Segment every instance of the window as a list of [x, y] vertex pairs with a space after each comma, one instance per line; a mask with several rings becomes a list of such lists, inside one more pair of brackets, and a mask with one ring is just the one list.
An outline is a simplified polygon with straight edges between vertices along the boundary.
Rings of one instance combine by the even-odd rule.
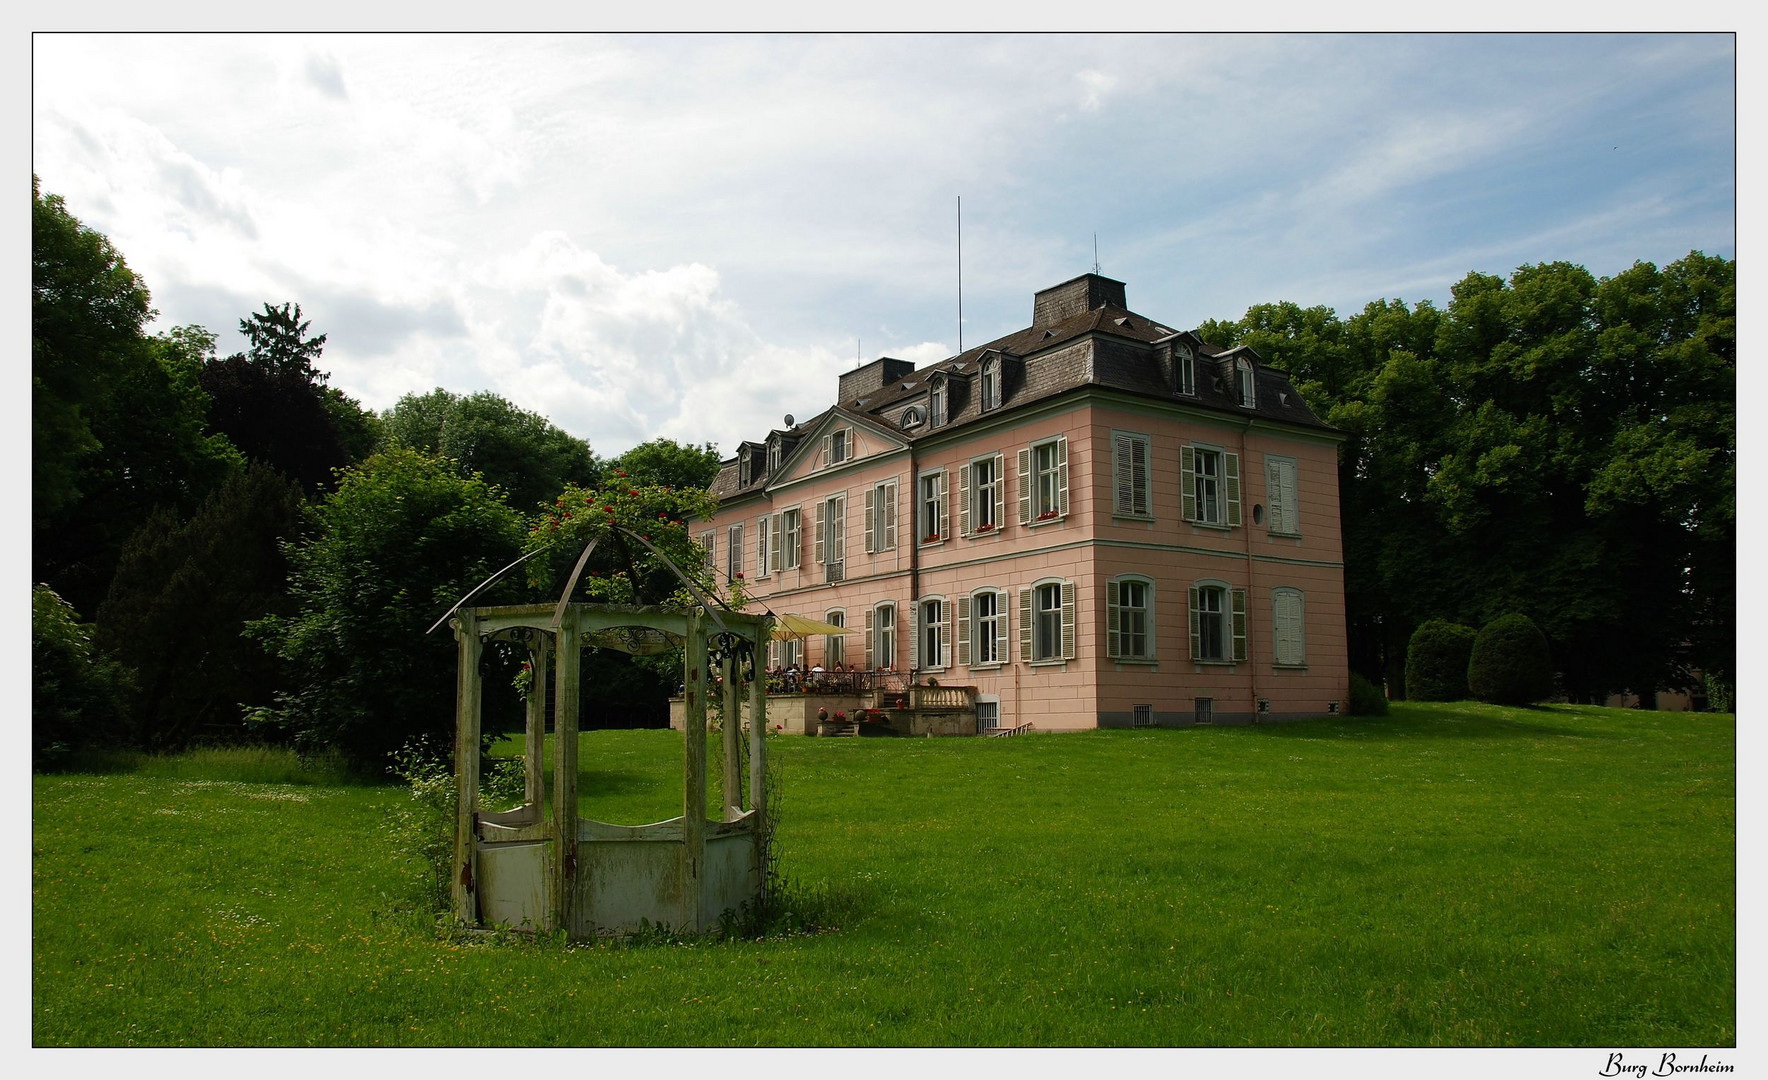
[[779, 655], [780, 663], [787, 669], [804, 667], [803, 646], [803, 639], [795, 638], [779, 640]]
[[715, 568], [715, 530], [707, 530], [700, 534], [699, 541], [704, 551], [704, 565], [706, 570], [710, 572]]
[[918, 481], [918, 534], [922, 544], [938, 542], [945, 537], [947, 525], [947, 473], [943, 470], [923, 474]]
[[948, 621], [950, 614], [949, 607], [943, 598], [928, 598], [917, 604], [915, 632], [911, 647], [910, 666], [915, 670], [943, 670], [949, 665], [947, 647], [950, 636]]
[[1195, 395], [1195, 358], [1189, 346], [1181, 344], [1175, 349], [1175, 379], [1177, 392], [1187, 396]]
[[998, 699], [990, 700], [985, 700], [979, 697], [976, 703], [976, 711], [978, 731], [982, 732], [999, 729], [999, 712], [1000, 704]]
[[1244, 589], [1234, 589], [1221, 582], [1200, 582], [1190, 588], [1190, 620], [1191, 656], [1195, 661], [1215, 663], [1243, 662], [1246, 658], [1246, 594]]
[[774, 556], [778, 568], [795, 569], [801, 565], [802, 539], [802, 529], [801, 512], [797, 507], [782, 511], [776, 518], [776, 528], [779, 539], [776, 543]]
[[824, 465], [833, 465], [846, 461], [850, 456], [851, 431], [846, 428], [838, 428], [823, 437]]
[[960, 470], [960, 527], [964, 535], [971, 536], [990, 533], [998, 529], [1001, 520], [1003, 504], [1002, 455], [996, 454], [987, 457], [976, 459]]
[[776, 539], [769, 534], [776, 522], [771, 515], [761, 515], [757, 521], [757, 577], [765, 577], [769, 574], [770, 552], [770, 539]]
[[753, 482], [753, 471], [750, 449], [746, 446], [739, 451], [739, 486], [747, 486]]
[[[825, 639], [825, 666], [832, 669], [836, 664], [845, 664], [845, 635], [827, 635]], [[833, 609], [825, 613], [824, 621], [833, 626], [845, 627], [845, 613], [843, 609]]]
[[1121, 516], [1150, 517], [1149, 468], [1150, 440], [1146, 434], [1113, 431], [1113, 450], [1114, 514]]
[[1022, 524], [1033, 524], [1061, 518], [1068, 512], [1068, 487], [1066, 437], [1056, 437], [1019, 451], [1019, 511]]
[[1138, 704], [1133, 706], [1132, 727], [1137, 728], [1152, 727], [1152, 704]]
[[782, 448], [780, 440], [776, 438], [769, 441], [768, 446], [768, 471], [770, 475], [777, 473], [780, 467], [782, 456]]
[[729, 527], [727, 535], [727, 565], [726, 570], [727, 578], [731, 580], [740, 579], [743, 575], [742, 555], [743, 541], [743, 525], [739, 523]]
[[998, 357], [990, 357], [983, 360], [981, 367], [981, 411], [988, 411], [998, 407], [1001, 403], [1001, 380], [1000, 361]]
[[989, 667], [1001, 665], [1006, 659], [1007, 640], [1006, 593], [988, 587], [958, 600], [958, 664], [974, 667]]
[[895, 604], [883, 603], [866, 612], [866, 664], [868, 668], [877, 670], [894, 669], [895, 653]]
[[1276, 666], [1291, 667], [1305, 666], [1304, 619], [1303, 592], [1287, 586], [1272, 590], [1273, 610], [1273, 661]]
[[877, 484], [867, 492], [865, 507], [865, 523], [866, 551], [873, 552], [892, 550], [896, 547], [897, 481], [892, 479]]
[[1074, 586], [1071, 582], [1047, 581], [1020, 590], [1022, 658], [1031, 663], [1050, 662], [1075, 658]]
[[830, 497], [818, 505], [815, 541], [815, 557], [817, 562], [825, 566], [826, 580], [831, 581], [843, 580], [844, 574], [845, 532], [845, 494]]
[[1237, 401], [1243, 408], [1256, 408], [1254, 372], [1250, 362], [1244, 359], [1240, 359], [1235, 362], [1234, 381]]
[[929, 393], [929, 424], [933, 427], [938, 427], [944, 425], [947, 419], [947, 392], [946, 381], [942, 378], [936, 378], [931, 385]]
[[1239, 455], [1227, 453], [1217, 448], [1189, 445], [1181, 448], [1181, 491], [1182, 515], [1185, 520], [1202, 525], [1237, 527], [1240, 523]]
[[1267, 456], [1267, 495], [1269, 530], [1270, 534], [1299, 535], [1299, 516], [1296, 492], [1296, 463], [1293, 459]]
[[1117, 660], [1150, 661], [1155, 660], [1153, 604], [1154, 588], [1152, 580], [1138, 575], [1127, 575], [1107, 582], [1107, 656]]

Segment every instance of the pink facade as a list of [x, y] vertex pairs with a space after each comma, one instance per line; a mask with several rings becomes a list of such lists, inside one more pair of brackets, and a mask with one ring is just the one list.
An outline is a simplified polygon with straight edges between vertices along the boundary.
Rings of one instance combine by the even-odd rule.
[[1341, 436], [1311, 415], [1284, 376], [1244, 349], [1223, 351], [1125, 309], [1122, 284], [1087, 275], [1036, 295], [1033, 326], [922, 370], [884, 359], [842, 376], [837, 405], [809, 422], [742, 446], [713, 487], [722, 504], [713, 520], [694, 525], [719, 576], [740, 571], [751, 611], [789, 612], [845, 624], [861, 633], [805, 641], [802, 663], [872, 668], [976, 688], [981, 722], [1050, 730], [1275, 720], [1342, 711], [1349, 692], [1335, 447]]

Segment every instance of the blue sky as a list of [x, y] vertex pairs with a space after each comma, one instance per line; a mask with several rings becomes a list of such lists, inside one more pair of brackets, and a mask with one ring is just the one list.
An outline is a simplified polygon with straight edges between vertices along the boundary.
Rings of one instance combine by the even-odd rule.
[[1339, 35], [397, 36], [37, 34], [32, 45], [32, 169], [81, 219], [110, 236], [153, 291], [161, 326], [200, 322], [238, 349], [237, 320], [266, 301], [296, 300], [328, 341], [324, 361], [336, 385], [378, 410], [410, 392], [495, 390], [612, 454], [655, 435], [733, 445], [829, 405], [838, 371], [884, 354], [930, 363], [957, 348], [955, 200], [963, 196], [964, 342], [971, 345], [1028, 324], [1032, 292], [1092, 268], [1127, 282], [1130, 306], [1175, 327], [1239, 315], [1252, 303], [1285, 299], [1351, 313], [1378, 296], [1442, 302], [1468, 271], [1507, 274], [1520, 264], [1566, 259], [1608, 276], [1641, 259], [1663, 264], [1696, 249], [1736, 257], [1736, 49], [1731, 35]]

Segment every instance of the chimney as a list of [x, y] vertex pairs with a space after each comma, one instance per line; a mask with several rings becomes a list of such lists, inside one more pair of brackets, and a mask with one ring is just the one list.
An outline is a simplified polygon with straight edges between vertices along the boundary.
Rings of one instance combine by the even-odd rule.
[[916, 370], [912, 362], [886, 357], [882, 357], [864, 366], [841, 374], [838, 385], [838, 403], [846, 405], [856, 399], [875, 392]]
[[1124, 283], [1095, 274], [1089, 273], [1035, 293], [1032, 329], [1042, 329], [1106, 305], [1127, 309]]

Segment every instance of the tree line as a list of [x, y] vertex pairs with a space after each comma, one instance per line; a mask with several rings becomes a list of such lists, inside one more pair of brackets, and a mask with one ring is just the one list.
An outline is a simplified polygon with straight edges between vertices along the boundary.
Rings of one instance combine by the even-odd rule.
[[[482, 596], [487, 604], [553, 599], [591, 518], [563, 519], [568, 507], [617, 507], [684, 565], [699, 567], [684, 518], [708, 509], [706, 491], [718, 467], [716, 448], [657, 439], [604, 461], [582, 440], [491, 392], [410, 394], [379, 415], [332, 386], [320, 364], [328, 335], [314, 332], [297, 303], [268, 304], [239, 321], [245, 351], [219, 358], [214, 333], [197, 325], [148, 334], [154, 316], [149, 289], [104, 236], [82, 224], [33, 177], [33, 757], [44, 766], [91, 747], [170, 750], [205, 741], [280, 740], [314, 752], [336, 751], [371, 773], [413, 738], [446, 744], [452, 721], [454, 645], [446, 630], [424, 631], [464, 593], [527, 551], [548, 550]], [[617, 654], [596, 654], [585, 667], [584, 710], [591, 724], [657, 720], [676, 674]], [[653, 563], [607, 545], [588, 564], [584, 591], [598, 596], [623, 575], [646, 577], [623, 598], [662, 600], [674, 589]], [[511, 689], [489, 695], [490, 729], [519, 715], [519, 699]], [[504, 689], [515, 682], [521, 658], [491, 649]]]
[[[525, 553], [536, 555], [478, 602], [552, 601], [587, 539], [612, 522], [653, 542], [683, 568], [704, 572], [685, 522], [708, 515], [717, 449], [658, 439], [605, 461], [583, 440], [490, 392], [411, 394], [378, 415], [332, 386], [320, 365], [328, 335], [314, 333], [297, 303], [267, 304], [239, 321], [245, 351], [218, 358], [215, 333], [194, 325], [153, 334], [150, 291], [105, 237], [82, 224], [33, 178], [33, 755], [42, 764], [95, 745], [167, 750], [206, 740], [278, 740], [343, 755], [372, 771], [413, 738], [449, 742], [455, 649], [446, 631], [424, 632], [463, 593]], [[1454, 286], [1448, 307], [1381, 299], [1343, 320], [1331, 309], [1273, 302], [1198, 328], [1206, 341], [1249, 345], [1291, 377], [1314, 409], [1345, 433], [1339, 473], [1352, 670], [1405, 697], [1407, 641], [1433, 620], [1481, 626], [1506, 613], [1524, 613], [1544, 631], [1560, 690], [1576, 701], [1687, 685], [1696, 671], [1729, 687], [1735, 674], [1735, 262], [1695, 252], [1661, 269], [1643, 261], [1609, 279], [1564, 262], [1521, 267], [1507, 279], [1474, 272]], [[592, 650], [583, 672], [585, 723], [654, 720], [677, 675], [665, 665]], [[585, 566], [578, 597], [656, 603], [678, 586], [653, 553], [615, 536]], [[517, 719], [520, 657], [491, 649], [487, 730]]]

